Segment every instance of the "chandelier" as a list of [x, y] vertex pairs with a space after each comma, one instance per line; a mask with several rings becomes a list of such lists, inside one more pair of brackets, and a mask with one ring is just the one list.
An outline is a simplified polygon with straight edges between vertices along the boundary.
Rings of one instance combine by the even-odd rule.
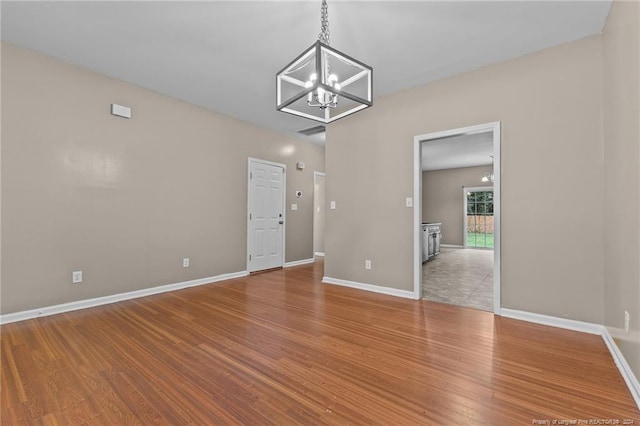
[[494, 174], [492, 171], [491, 173], [487, 172], [488, 173], [485, 173], [481, 180], [483, 182], [494, 182]]
[[361, 62], [331, 47], [328, 17], [328, 8], [326, 0], [322, 0], [321, 11], [321, 31], [316, 42], [280, 71], [276, 74], [277, 110], [321, 122], [326, 124], [366, 108], [372, 106], [372, 67]]
[[490, 156], [491, 160], [492, 170], [493, 171], [485, 173], [481, 180], [483, 182], [489, 182], [493, 183], [494, 181], [493, 164], [494, 166], [494, 157], [492, 156]]

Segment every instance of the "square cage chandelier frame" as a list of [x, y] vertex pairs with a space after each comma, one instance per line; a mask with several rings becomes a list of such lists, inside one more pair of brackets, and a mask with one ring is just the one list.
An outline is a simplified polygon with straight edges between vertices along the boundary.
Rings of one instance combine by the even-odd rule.
[[[276, 74], [277, 110], [328, 124], [339, 119], [372, 106], [373, 68], [319, 41], [316, 42], [280, 71]], [[328, 96], [331, 101], [325, 106], [312, 105], [313, 96], [320, 97]]]

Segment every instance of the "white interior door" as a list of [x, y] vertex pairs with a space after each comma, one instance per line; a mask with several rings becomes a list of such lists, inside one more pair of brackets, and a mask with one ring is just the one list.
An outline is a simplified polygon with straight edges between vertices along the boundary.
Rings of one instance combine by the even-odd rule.
[[283, 266], [284, 260], [285, 171], [284, 166], [257, 160], [249, 159], [249, 206], [248, 245], [248, 270], [251, 272]]

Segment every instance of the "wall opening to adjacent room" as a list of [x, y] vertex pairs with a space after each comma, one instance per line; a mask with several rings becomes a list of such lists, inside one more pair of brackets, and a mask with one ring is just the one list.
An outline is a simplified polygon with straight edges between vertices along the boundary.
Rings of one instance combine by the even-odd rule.
[[[500, 313], [500, 122], [489, 123], [416, 136], [414, 142], [414, 290], [417, 299], [426, 296], [424, 284], [425, 273], [441, 281], [442, 287], [433, 294], [441, 292], [441, 298], [432, 300], [463, 305], [466, 300], [472, 307]], [[477, 180], [478, 191], [482, 190], [482, 201], [480, 209], [484, 220], [480, 225], [483, 231], [481, 237], [484, 248], [493, 245], [493, 251], [466, 249], [469, 244], [467, 204], [467, 198], [460, 199], [460, 189], [473, 189]], [[472, 283], [467, 280], [468, 294], [464, 293], [462, 287], [456, 288], [456, 280], [465, 283], [465, 273], [473, 269], [472, 262], [481, 262], [487, 269]], [[424, 192], [427, 187], [425, 179], [432, 183], [441, 180], [444, 188], [436, 194]], [[423, 248], [439, 246], [439, 253], [423, 255]], [[448, 192], [455, 201], [455, 215], [445, 199]], [[491, 237], [487, 233], [488, 229], [486, 221], [489, 216], [485, 210], [491, 211]], [[474, 196], [471, 206], [476, 214], [479, 206]], [[478, 246], [477, 232], [472, 232], [473, 246]], [[436, 266], [446, 267], [437, 278], [435, 272]], [[447, 276], [448, 271], [456, 271], [456, 279]], [[430, 239], [425, 237], [425, 230], [434, 240], [435, 244], [430, 244]], [[487, 259], [466, 259], [470, 256], [483, 256]], [[449, 294], [455, 296], [450, 300], [445, 300], [448, 286]], [[486, 203], [487, 193], [490, 193], [491, 203]], [[446, 266], [448, 261], [462, 264]], [[474, 297], [481, 299], [474, 302]], [[470, 264], [465, 268], [465, 262]]]

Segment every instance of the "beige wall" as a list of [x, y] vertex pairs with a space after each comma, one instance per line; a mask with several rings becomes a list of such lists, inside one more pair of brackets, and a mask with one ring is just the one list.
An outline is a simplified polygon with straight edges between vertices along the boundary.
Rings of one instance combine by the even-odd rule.
[[481, 181], [485, 173], [491, 173], [492, 166], [471, 167], [428, 171], [422, 173], [422, 222], [442, 222], [442, 244], [457, 245], [462, 246], [464, 242], [463, 228], [464, 216], [464, 204], [462, 187], [493, 187]]
[[[602, 93], [602, 38], [596, 35], [396, 94], [377, 98], [374, 107], [329, 126], [326, 147], [327, 201], [336, 200], [337, 209], [328, 211], [326, 238], [325, 276], [412, 291], [413, 287], [413, 210], [405, 207], [405, 198], [413, 195], [413, 136], [495, 121], [502, 122], [502, 303], [504, 307], [598, 323], [603, 322], [603, 209], [601, 201], [603, 196]], [[373, 260], [373, 270], [364, 270], [364, 258]], [[578, 210], [586, 200], [594, 200], [587, 209]], [[532, 204], [531, 197], [541, 201]]]
[[[636, 375], [640, 377], [640, 163], [640, 42], [640, 6], [638, 2], [614, 2], [603, 33], [604, 47], [604, 123], [605, 195], [604, 236], [605, 282], [604, 296], [605, 324]], [[624, 331], [624, 310], [630, 313], [630, 334]]]
[[[310, 196], [313, 192], [313, 170], [324, 171], [324, 149], [194, 106], [4, 43], [2, 47], [2, 314], [178, 282], [246, 270], [247, 157], [254, 157], [287, 164], [287, 200], [294, 199], [297, 188]], [[313, 196], [297, 199], [299, 211], [287, 211], [286, 234], [286, 261], [294, 261], [313, 257]], [[133, 119], [127, 120], [109, 115], [109, 104], [118, 103], [133, 107]], [[84, 271], [84, 284], [71, 285], [71, 271]], [[295, 169], [295, 161], [304, 161], [308, 167], [302, 172]], [[181, 258], [190, 257], [191, 268], [182, 269]]]

